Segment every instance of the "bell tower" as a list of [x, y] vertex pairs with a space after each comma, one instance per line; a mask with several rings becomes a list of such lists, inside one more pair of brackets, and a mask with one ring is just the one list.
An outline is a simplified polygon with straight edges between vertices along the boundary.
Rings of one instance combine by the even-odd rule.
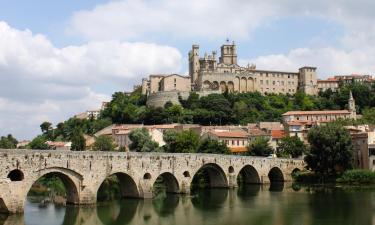
[[355, 101], [352, 94], [352, 91], [350, 90], [348, 102], [348, 109], [350, 113], [350, 118], [352, 119], [356, 119], [357, 115], [356, 117], [356, 110]]

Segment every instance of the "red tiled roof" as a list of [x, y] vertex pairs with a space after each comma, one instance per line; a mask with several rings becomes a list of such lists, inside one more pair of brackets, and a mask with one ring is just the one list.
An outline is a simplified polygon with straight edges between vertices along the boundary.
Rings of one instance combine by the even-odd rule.
[[285, 136], [285, 134], [284, 130], [271, 130], [271, 134], [272, 138], [279, 139]]
[[289, 111], [281, 115], [284, 115], [282, 116], [297, 115], [317, 115], [334, 114], [349, 114], [351, 113], [347, 110], [325, 110], [323, 111]]
[[250, 135], [246, 132], [242, 131], [225, 131], [221, 132], [217, 131], [210, 131], [210, 133], [218, 137], [233, 137], [242, 138], [246, 138]]

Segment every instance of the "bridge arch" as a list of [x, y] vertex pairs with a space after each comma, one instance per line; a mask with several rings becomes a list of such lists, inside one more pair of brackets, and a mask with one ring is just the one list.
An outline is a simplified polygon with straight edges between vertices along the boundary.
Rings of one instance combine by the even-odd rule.
[[33, 179], [32, 180], [27, 189], [26, 195], [24, 199], [26, 200], [26, 197], [32, 186], [33, 185], [40, 179], [44, 177], [53, 176], [58, 177], [62, 182], [66, 190], [66, 204], [79, 204], [80, 202], [79, 190], [80, 190], [79, 186], [81, 181], [82, 181], [82, 175], [74, 171], [69, 169], [56, 167], [55, 167], [44, 169], [37, 171], [38, 175]]
[[96, 191], [97, 197], [98, 199], [98, 195], [101, 190], [105, 188], [105, 183], [108, 178], [113, 177], [117, 178], [119, 189], [120, 187], [120, 194], [119, 192], [121, 198], [138, 198], [139, 196], [139, 191], [137, 185], [135, 181], [129, 174], [122, 172], [114, 172], [108, 176], [103, 179]]
[[196, 171], [193, 177], [191, 187], [193, 187], [198, 181], [199, 183], [198, 179], [202, 178], [205, 179], [206, 183], [209, 188], [221, 188], [228, 187], [228, 180], [224, 171], [218, 164], [214, 163], [208, 163], [206, 164], [205, 164]]
[[243, 183], [246, 184], [260, 184], [261, 182], [259, 174], [257, 170], [251, 165], [245, 165], [239, 172], [237, 178], [238, 176], [238, 181]]
[[163, 172], [165, 173], [161, 173], [156, 179], [153, 185], [155, 189], [155, 184], [158, 182], [162, 182], [162, 185], [165, 186], [165, 191], [168, 193], [179, 193], [180, 189], [178, 180], [176, 178], [172, 173], [168, 172]]
[[272, 168], [271, 168], [268, 174], [268, 177], [270, 181], [270, 183], [277, 183], [277, 182], [279, 183], [284, 182], [284, 177], [283, 173], [279, 167], [274, 167]]

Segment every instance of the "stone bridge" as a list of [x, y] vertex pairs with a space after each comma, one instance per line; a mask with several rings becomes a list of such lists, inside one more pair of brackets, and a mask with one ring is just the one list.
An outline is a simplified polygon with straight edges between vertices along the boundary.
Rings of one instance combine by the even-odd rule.
[[0, 212], [13, 213], [23, 212], [28, 192], [33, 184], [40, 178], [48, 174], [54, 174], [62, 180], [67, 190], [67, 203], [80, 205], [96, 203], [98, 188], [108, 176], [116, 175], [120, 182], [122, 197], [143, 198], [153, 198], [153, 185], [158, 177], [162, 177], [166, 184], [167, 192], [185, 194], [189, 194], [192, 181], [198, 171], [205, 171], [208, 176], [209, 186], [213, 188], [237, 188], [237, 176], [242, 175], [245, 183], [263, 184], [277, 182], [292, 181], [291, 175], [294, 171], [304, 169], [304, 160], [225, 155], [205, 154], [140, 153], [130, 152], [84, 152], [37, 150], [0, 150]]

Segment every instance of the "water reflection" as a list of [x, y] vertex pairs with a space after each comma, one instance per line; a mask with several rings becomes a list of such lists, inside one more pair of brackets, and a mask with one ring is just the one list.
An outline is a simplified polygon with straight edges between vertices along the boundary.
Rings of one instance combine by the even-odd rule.
[[114, 225], [137, 224], [177, 224], [181, 225], [194, 224], [216, 225], [233, 224], [239, 225], [246, 224], [260, 225], [264, 224], [287, 225], [291, 224], [318, 225], [358, 224], [369, 225], [374, 224], [375, 206], [375, 189], [350, 190], [338, 188], [308, 188], [301, 186], [297, 187], [290, 184], [286, 184], [282, 186], [246, 185], [234, 190], [222, 189], [217, 189], [197, 191], [192, 196], [162, 195], [154, 199], [144, 200], [127, 199], [100, 204], [94, 207], [77, 207], [69, 206], [64, 208], [51, 205], [42, 209], [32, 203], [27, 203], [25, 215], [0, 216], [0, 224], [11, 225], [37, 225], [41, 224], [72, 225]]

